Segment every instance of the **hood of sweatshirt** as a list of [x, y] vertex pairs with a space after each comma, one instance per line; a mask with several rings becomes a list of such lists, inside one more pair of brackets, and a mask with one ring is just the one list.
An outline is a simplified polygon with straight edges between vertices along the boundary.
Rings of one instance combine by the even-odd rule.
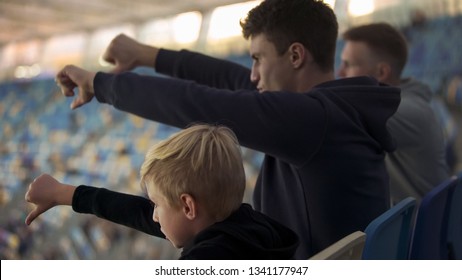
[[239, 209], [223, 221], [214, 224], [198, 234], [190, 245], [184, 247], [180, 259], [292, 259], [299, 243], [297, 235], [291, 230], [265, 215], [252, 209], [250, 205], [246, 204], [242, 204]]
[[[342, 112], [347, 115], [357, 123], [362, 124], [364, 129], [374, 140], [378, 142], [385, 151], [390, 152], [396, 149], [395, 143], [386, 126], [387, 121], [396, 111], [400, 102], [400, 88], [390, 86], [380, 83], [373, 77], [354, 77], [331, 81], [320, 84], [313, 89], [313, 95], [319, 90], [320, 98], [329, 94], [329, 102], [336, 102], [337, 107], [343, 107]], [[344, 106], [348, 103], [348, 108]]]
[[412, 78], [401, 79], [400, 88], [403, 90], [401, 91], [407, 95], [405, 97], [403, 94], [402, 98], [408, 97], [413, 98], [417, 97], [424, 100], [427, 103], [431, 101], [433, 96], [432, 95], [431, 89], [425, 84]]

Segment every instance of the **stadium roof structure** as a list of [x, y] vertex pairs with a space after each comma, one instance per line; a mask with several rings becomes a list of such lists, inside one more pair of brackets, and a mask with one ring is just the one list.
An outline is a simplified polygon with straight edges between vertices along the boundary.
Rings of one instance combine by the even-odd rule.
[[173, 0], [89, 0], [0, 0], [0, 47], [7, 44], [35, 39], [42, 39], [73, 32], [94, 30], [127, 22], [136, 23], [177, 14], [184, 12], [208, 10], [215, 7], [242, 2], [242, 0], [205, 0], [195, 1]]
[[[216, 7], [249, 1], [252, 0], [0, 0], [0, 48], [8, 44], [38, 39], [45, 39], [55, 36], [80, 32], [89, 32], [99, 29], [127, 23], [138, 24], [152, 20], [171, 16], [186, 12], [197, 11], [202, 12], [211, 10]], [[348, 9], [352, 6], [363, 8], [370, 7], [364, 3], [369, 3], [374, 10], [389, 10], [365, 20], [378, 20], [393, 21], [397, 24], [408, 23], [409, 11], [417, 7], [429, 14], [457, 14], [462, 13], [462, 0], [328, 0], [323, 0], [327, 3], [335, 3], [335, 10], [341, 26], [346, 25], [356, 24], [351, 21]], [[359, 23], [364, 19], [359, 18]]]

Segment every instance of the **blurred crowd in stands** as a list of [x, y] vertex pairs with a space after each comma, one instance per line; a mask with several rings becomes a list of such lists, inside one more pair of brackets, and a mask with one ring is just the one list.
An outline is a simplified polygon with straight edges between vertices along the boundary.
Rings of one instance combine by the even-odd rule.
[[[143, 161], [145, 152], [153, 143], [166, 138], [178, 129], [172, 127], [147, 121], [135, 116], [130, 116], [109, 106], [105, 107], [90, 104], [81, 110], [70, 111], [68, 101], [60, 95], [53, 79], [4, 83], [0, 85], [0, 113], [2, 130], [0, 148], [0, 242], [0, 259], [177, 259], [178, 252], [166, 241], [89, 216], [75, 216], [70, 218], [71, 209], [64, 208], [41, 217], [42, 221], [27, 227], [24, 223], [25, 216], [30, 209], [24, 199], [24, 195], [31, 180], [42, 173], [49, 173], [69, 183], [93, 185], [140, 195], [139, 176], [139, 169]], [[251, 166], [259, 166], [260, 154], [243, 150], [244, 156], [249, 162], [246, 166], [251, 179], [252, 174], [256, 173]], [[250, 189], [246, 199], [250, 202]]]

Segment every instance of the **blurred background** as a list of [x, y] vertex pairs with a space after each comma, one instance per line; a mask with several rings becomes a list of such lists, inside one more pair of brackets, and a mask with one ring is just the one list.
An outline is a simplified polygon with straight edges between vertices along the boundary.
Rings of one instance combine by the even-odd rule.
[[[116, 110], [110, 106], [99, 104], [95, 101], [74, 111], [69, 110], [71, 100], [61, 96], [54, 81], [55, 73], [66, 64], [75, 64], [91, 70], [105, 71], [111, 69], [101, 58], [104, 50], [114, 36], [123, 33], [145, 43], [167, 48], [195, 50], [250, 66], [251, 62], [247, 52], [248, 43], [241, 36], [239, 19], [261, 1], [240, 2], [235, 0], [171, 1], [153, 0], [95, 0], [91, 1], [69, 0], [0, 0], [0, 255], [0, 259], [176, 259], [180, 254], [169, 242], [86, 215], [75, 214], [69, 207], [54, 209], [41, 216], [30, 227], [24, 226], [24, 219], [31, 208], [23, 198], [30, 182], [41, 173], [49, 173], [62, 182], [77, 185], [86, 184], [140, 195], [139, 170], [145, 153], [151, 145], [175, 132], [175, 128], [142, 119]], [[439, 115], [444, 124], [446, 140], [450, 143], [447, 157], [454, 174], [462, 171], [462, 139], [460, 135], [462, 107], [462, 0], [336, 0], [324, 1], [333, 7], [337, 15], [341, 32], [347, 28], [360, 24], [385, 21], [402, 30], [409, 42], [410, 54], [405, 74], [426, 82], [434, 92], [434, 106], [441, 109]], [[260, 153], [243, 148], [248, 185], [245, 201], [251, 203], [252, 188], [262, 157]], [[153, 69], [140, 68], [133, 70], [141, 74], [156, 75]], [[343, 42], [338, 39], [336, 67], [340, 64], [340, 52]]]

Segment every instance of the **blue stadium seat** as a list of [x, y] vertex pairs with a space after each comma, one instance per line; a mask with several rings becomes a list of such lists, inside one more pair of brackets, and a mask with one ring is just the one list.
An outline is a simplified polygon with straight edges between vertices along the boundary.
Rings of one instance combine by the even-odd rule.
[[459, 181], [454, 177], [444, 181], [424, 196], [418, 210], [410, 251], [410, 259], [428, 259], [435, 260], [448, 259], [447, 237], [448, 231], [448, 225], [450, 205], [450, 200], [455, 187]]
[[412, 197], [408, 197], [397, 204], [372, 221], [366, 228], [364, 232], [366, 233], [366, 242], [363, 251], [362, 259], [369, 260], [399, 260], [408, 258], [409, 247], [412, 230], [412, 223], [416, 205], [416, 199]]
[[460, 173], [457, 178], [458, 182], [453, 192], [451, 203], [449, 216], [448, 235], [448, 249], [449, 259], [453, 259], [462, 260], [462, 173]]

